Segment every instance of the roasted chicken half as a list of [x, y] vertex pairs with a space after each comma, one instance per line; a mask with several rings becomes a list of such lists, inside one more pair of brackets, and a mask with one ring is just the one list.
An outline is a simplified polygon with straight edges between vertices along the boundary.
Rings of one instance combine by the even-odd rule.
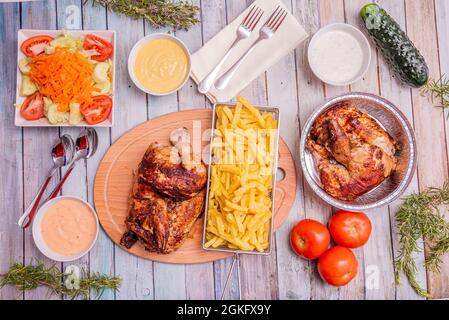
[[322, 114], [315, 122], [306, 146], [312, 154], [319, 172], [322, 184], [326, 192], [338, 199], [346, 201], [351, 201], [373, 189], [390, 176], [395, 169], [397, 162], [395, 154], [398, 149], [398, 144], [374, 119], [348, 103], [333, 107]]
[[139, 168], [141, 178], [148, 184], [149, 184], [158, 192], [167, 196], [177, 201], [187, 200], [193, 197], [203, 189], [206, 183], [207, 177], [207, 170], [203, 164], [193, 165], [189, 162], [180, 162], [176, 155], [173, 154], [174, 147], [161, 145], [156, 143], [151, 144], [142, 161]]
[[203, 211], [205, 192], [204, 188], [207, 180], [207, 169], [202, 163], [196, 165], [189, 163], [180, 163], [174, 162], [172, 146], [152, 143], [147, 150], [139, 166], [131, 194], [129, 212], [125, 222], [127, 229], [121, 240], [121, 245], [130, 248], [138, 239], [148, 251], [166, 254], [179, 248], [188, 235], [194, 223]]

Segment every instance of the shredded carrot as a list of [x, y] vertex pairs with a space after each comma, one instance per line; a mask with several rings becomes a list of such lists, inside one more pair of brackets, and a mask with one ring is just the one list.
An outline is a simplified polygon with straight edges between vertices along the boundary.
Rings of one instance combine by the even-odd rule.
[[39, 86], [40, 93], [49, 98], [54, 102], [58, 104], [58, 110], [62, 112], [69, 111], [69, 106], [70, 102], [78, 102], [82, 106], [91, 104], [92, 98], [92, 92], [99, 90], [93, 87], [94, 83], [92, 77], [94, 66], [90, 63], [86, 57], [77, 52], [71, 53], [68, 49], [57, 48], [53, 54], [47, 55], [43, 54], [32, 58], [30, 64], [30, 76], [33, 82]]

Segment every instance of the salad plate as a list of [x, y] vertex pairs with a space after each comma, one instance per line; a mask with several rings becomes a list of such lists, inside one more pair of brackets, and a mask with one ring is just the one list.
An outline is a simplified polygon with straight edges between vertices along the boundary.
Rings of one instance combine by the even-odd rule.
[[[107, 30], [72, 30], [74, 31], [55, 30], [19, 29], [17, 37], [18, 41], [17, 50], [17, 69], [16, 88], [15, 121], [15, 125], [21, 127], [112, 127], [114, 122], [114, 109], [115, 105], [114, 101], [115, 91], [115, 63], [116, 35], [115, 31]], [[112, 105], [110, 113], [105, 119], [98, 123], [92, 124], [87, 123], [84, 119], [76, 124], [70, 124], [68, 121], [55, 123], [53, 124], [48, 121], [47, 117], [43, 117], [37, 120], [28, 120], [22, 117], [20, 109], [27, 97], [20, 94], [22, 79], [24, 76], [19, 68], [21, 63], [26, 56], [21, 49], [22, 44], [28, 39], [37, 36], [48, 36], [55, 38], [64, 34], [69, 36], [76, 40], [89, 34], [105, 40], [111, 44], [113, 49], [110, 58], [110, 69], [109, 71], [112, 76], [110, 80], [110, 93], [107, 94], [112, 101]]]

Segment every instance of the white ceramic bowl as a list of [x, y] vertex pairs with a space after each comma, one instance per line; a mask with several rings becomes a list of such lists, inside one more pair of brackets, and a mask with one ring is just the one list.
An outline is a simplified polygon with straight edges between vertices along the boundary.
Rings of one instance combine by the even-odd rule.
[[[43, 205], [38, 211], [35, 217], [34, 217], [32, 229], [33, 239], [38, 249], [47, 257], [55, 261], [63, 262], [67, 262], [76, 260], [82, 257], [90, 251], [94, 245], [97, 239], [99, 231], [99, 224], [97, 215], [95, 211], [91, 205], [85, 201], [80, 198], [72, 196], [61, 196], [50, 200]], [[76, 255], [68, 256], [61, 255], [52, 250], [45, 242], [43, 239], [41, 231], [41, 225], [42, 219], [46, 212], [49, 207], [55, 203], [65, 199], [70, 199], [74, 200], [79, 201], [86, 205], [90, 210], [95, 219], [96, 225], [96, 231], [95, 236], [90, 246], [84, 251]]]
[[[312, 38], [309, 44], [308, 49], [308, 57], [309, 65], [314, 74], [322, 81], [328, 84], [335, 86], [346, 86], [354, 83], [362, 79], [368, 70], [371, 62], [371, 48], [368, 40], [365, 36], [360, 30], [353, 26], [348, 24], [342, 23], [334, 23], [326, 26], [320, 29]], [[338, 82], [331, 79], [325, 78], [325, 76], [321, 75], [317, 72], [317, 67], [310, 58], [313, 50], [319, 39], [325, 34], [333, 31], [342, 31], [348, 33], [354, 37], [359, 43], [363, 53], [363, 62], [361, 67], [358, 73], [351, 79], [345, 82]]]
[[[135, 85], [141, 90], [149, 94], [156, 96], [163, 96], [168, 95], [174, 93], [184, 86], [188, 79], [190, 75], [191, 67], [191, 55], [186, 45], [179, 39], [169, 34], [163, 33], [155, 33], [146, 36], [138, 41], [133, 47], [129, 55], [128, 62], [128, 70], [130, 77]], [[138, 51], [143, 45], [148, 43], [156, 39], [163, 39], [163, 38], [172, 40], [179, 44], [184, 50], [188, 58], [188, 71], [186, 77], [182, 83], [176, 88], [171, 91], [167, 92], [154, 92], [144, 87], [138, 80], [135, 75], [134, 70], [134, 65], [136, 57]]]

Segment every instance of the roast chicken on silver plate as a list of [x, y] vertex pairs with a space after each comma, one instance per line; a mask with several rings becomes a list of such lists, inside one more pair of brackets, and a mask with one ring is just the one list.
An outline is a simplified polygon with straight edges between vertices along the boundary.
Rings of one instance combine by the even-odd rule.
[[332, 196], [340, 200], [351, 201], [375, 188], [394, 172], [397, 164], [395, 155], [399, 148], [398, 144], [372, 117], [356, 108], [349, 103], [344, 103], [331, 108], [318, 117], [314, 124], [310, 135], [306, 143], [307, 148], [312, 154], [317, 167], [322, 185], [325, 191]]

